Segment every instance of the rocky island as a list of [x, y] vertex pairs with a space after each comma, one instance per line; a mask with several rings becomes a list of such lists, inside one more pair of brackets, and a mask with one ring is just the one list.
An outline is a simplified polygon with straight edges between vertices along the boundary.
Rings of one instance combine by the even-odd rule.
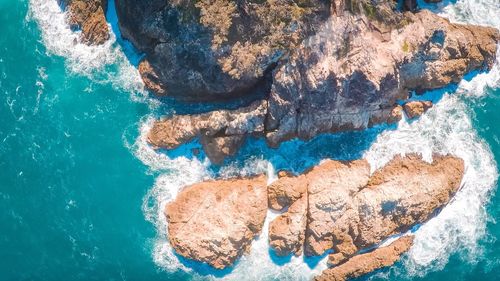
[[178, 254], [187, 258], [207, 263], [218, 269], [222, 269], [234, 264], [237, 259], [251, 250], [251, 241], [261, 233], [266, 216], [267, 208], [282, 212], [269, 226], [269, 244], [278, 256], [297, 255], [316, 256], [329, 253], [328, 262], [330, 267], [317, 280], [340, 280], [361, 275], [396, 262], [401, 254], [408, 250], [412, 243], [412, 237], [403, 236], [388, 246], [378, 249], [374, 248], [388, 238], [405, 233], [414, 227], [427, 221], [449, 202], [460, 187], [464, 169], [463, 161], [456, 157], [434, 155], [433, 163], [426, 163], [417, 155], [409, 155], [405, 157], [397, 156], [384, 167], [370, 174], [370, 166], [366, 160], [360, 160], [347, 162], [327, 160], [298, 176], [281, 171], [277, 180], [268, 185], [264, 176], [210, 181], [195, 184], [182, 190], [175, 200], [166, 206], [165, 212], [168, 222], [168, 238]]
[[[453, 23], [429, 11], [419, 9], [416, 1], [404, 0], [401, 7], [393, 0], [206, 0], [164, 1], [115, 0], [120, 31], [144, 56], [138, 67], [145, 86], [160, 99], [167, 97], [186, 103], [217, 103], [219, 108], [206, 112], [158, 117], [148, 134], [148, 142], [153, 148], [171, 150], [197, 139], [213, 164], [220, 164], [237, 153], [248, 136], [261, 137], [273, 148], [293, 138], [309, 140], [321, 134], [360, 130], [386, 123], [395, 123], [404, 118], [418, 118], [434, 105], [430, 101], [415, 99], [420, 93], [459, 82], [467, 73], [491, 69], [495, 60], [500, 33], [494, 28]], [[367, 160], [342, 161], [326, 160], [299, 175], [280, 170], [277, 180], [270, 183], [264, 175], [201, 182], [184, 188], [164, 210], [168, 223], [168, 240], [178, 255], [222, 269], [233, 266], [238, 259], [251, 251], [252, 241], [261, 234], [269, 209], [280, 213], [269, 225], [269, 245], [277, 256], [319, 256], [327, 254], [329, 267], [315, 280], [347, 280], [393, 264], [411, 247], [413, 240], [410, 230], [428, 221], [450, 202], [460, 187], [465, 168], [463, 160], [451, 155], [434, 155], [432, 163], [427, 163], [418, 155], [398, 156], [373, 173]], [[81, 30], [81, 41], [91, 45], [103, 44], [110, 36], [105, 17], [107, 0], [60, 0], [62, 6], [68, 10], [68, 21], [73, 28]], [[229, 106], [238, 100], [249, 101], [236, 108]]]

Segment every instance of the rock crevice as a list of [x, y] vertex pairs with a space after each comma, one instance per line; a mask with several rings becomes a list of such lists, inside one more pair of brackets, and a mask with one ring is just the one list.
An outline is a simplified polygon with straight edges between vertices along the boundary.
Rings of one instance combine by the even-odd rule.
[[183, 189], [174, 202], [167, 205], [165, 212], [168, 222], [169, 240], [176, 251], [182, 256], [207, 263], [219, 269], [232, 265], [238, 257], [249, 251], [251, 241], [262, 229], [268, 207], [282, 213], [269, 223], [269, 246], [280, 256], [296, 255], [317, 256], [329, 251], [328, 263], [332, 268], [325, 271], [318, 280], [351, 278], [394, 263], [411, 245], [412, 237], [402, 237], [388, 246], [363, 254], [358, 254], [378, 246], [388, 238], [405, 233], [415, 226], [426, 222], [448, 203], [459, 188], [464, 171], [464, 162], [456, 157], [434, 155], [432, 164], [425, 162], [417, 155], [397, 156], [382, 168], [370, 175], [370, 166], [366, 160], [346, 161], [326, 160], [305, 173], [296, 176], [284, 171], [280, 172], [277, 180], [267, 186], [264, 175], [246, 179], [232, 179], [203, 182]]

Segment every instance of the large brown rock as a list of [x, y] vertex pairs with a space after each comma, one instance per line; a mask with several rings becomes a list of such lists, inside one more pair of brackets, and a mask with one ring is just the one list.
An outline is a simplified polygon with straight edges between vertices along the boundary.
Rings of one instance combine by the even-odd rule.
[[269, 207], [274, 210], [279, 211], [289, 207], [296, 201], [303, 197], [307, 190], [307, 184], [306, 177], [302, 175], [296, 177], [291, 174], [281, 170], [278, 174], [279, 178], [268, 186], [268, 193]]
[[[145, 1], [131, 0], [115, 0], [121, 34], [133, 43], [140, 51], [145, 53], [145, 60], [151, 67], [148, 72], [141, 72], [151, 90], [162, 95], [173, 96], [180, 99], [201, 101], [210, 100], [220, 100], [239, 97], [250, 93], [254, 88], [265, 81], [268, 73], [275, 66], [276, 62], [308, 36], [330, 15], [330, 1], [314, 0], [295, 1], [291, 0], [258, 1], [248, 0], [239, 1], [221, 0], [192, 0], [178, 1], [156, 0]], [[157, 77], [157, 83], [152, 83], [150, 77]]]
[[[272, 222], [269, 234], [271, 245], [279, 255], [296, 254], [300, 253], [300, 242], [304, 240], [304, 251], [307, 256], [321, 255], [330, 250], [335, 252], [329, 256], [329, 264], [334, 265], [341, 264], [360, 250], [372, 247], [393, 235], [405, 232], [415, 225], [427, 221], [436, 211], [447, 204], [460, 185], [464, 170], [463, 161], [455, 157], [435, 155], [433, 163], [427, 163], [416, 155], [409, 155], [405, 157], [397, 156], [384, 167], [370, 176], [370, 165], [364, 160], [345, 162], [327, 160], [304, 174], [296, 177], [289, 175], [281, 177], [268, 188], [269, 205], [276, 210], [289, 208]], [[305, 232], [300, 231], [305, 224]], [[307, 204], [302, 203], [307, 197]]]
[[105, 16], [107, 5], [107, 0], [58, 0], [64, 4], [68, 13], [68, 21], [72, 28], [79, 29], [82, 31], [81, 38], [84, 43], [91, 45], [97, 45], [102, 44], [109, 39], [109, 28]]
[[267, 199], [266, 180], [264, 175], [247, 179], [235, 179], [204, 182], [187, 187], [180, 192], [175, 200], [166, 206], [165, 213], [168, 223], [168, 238], [175, 251], [183, 257], [207, 263], [217, 269], [222, 269], [233, 264], [237, 258], [249, 251], [252, 240], [261, 232], [267, 211]]
[[298, 255], [302, 254], [303, 244], [304, 244], [307, 219], [306, 215], [308, 206], [307, 195], [307, 181], [305, 176], [301, 175], [296, 177], [291, 174], [281, 170], [278, 174], [279, 178], [268, 186], [268, 201], [269, 208], [278, 211], [286, 210], [287, 211], [280, 215], [271, 222], [269, 228], [269, 242], [271, 247], [278, 256], [286, 256], [292, 254]]
[[269, 228], [269, 241], [270, 245], [278, 256], [286, 256], [292, 254], [298, 255], [302, 254], [305, 237], [305, 233], [307, 222], [307, 209], [308, 205], [307, 198], [307, 193], [304, 193], [303, 196], [298, 199], [288, 208], [286, 212], [280, 215], [271, 222]]
[[356, 278], [384, 267], [390, 266], [399, 260], [401, 255], [410, 249], [413, 244], [413, 236], [403, 236], [398, 239], [387, 246], [375, 249], [371, 252], [358, 255], [353, 257], [345, 263], [335, 267], [324, 270], [320, 275], [313, 279], [316, 281], [343, 281]]
[[290, 57], [275, 70], [268, 105], [268, 117], [266, 121], [266, 139], [271, 146], [277, 146], [283, 141], [296, 137], [307, 140], [322, 133], [364, 129], [370, 126], [389, 121], [392, 111], [399, 107], [398, 101], [407, 99], [409, 90], [423, 91], [443, 87], [450, 83], [460, 81], [469, 71], [491, 68], [494, 62], [499, 34], [497, 30], [492, 28], [454, 24], [426, 10], [414, 14], [406, 12], [397, 25], [387, 25], [362, 16], [345, 13], [341, 16], [330, 18], [320, 31], [303, 42]]
[[412, 101], [405, 103], [403, 107], [405, 112], [407, 116], [411, 119], [419, 117], [423, 114], [430, 108], [433, 106], [432, 102], [430, 101]]
[[355, 203], [355, 195], [367, 185], [370, 177], [370, 166], [366, 160], [361, 160], [350, 162], [342, 162], [329, 160], [315, 167], [306, 175], [309, 183], [307, 188], [309, 209], [307, 213], [308, 221], [306, 233], [305, 254], [309, 256], [316, 255], [322, 255], [325, 251], [333, 249], [351, 255], [357, 251], [356, 247], [352, 245], [354, 241], [348, 241], [350, 236], [343, 237], [344, 233], [348, 234], [353, 232], [359, 218], [357, 216], [357, 209]]

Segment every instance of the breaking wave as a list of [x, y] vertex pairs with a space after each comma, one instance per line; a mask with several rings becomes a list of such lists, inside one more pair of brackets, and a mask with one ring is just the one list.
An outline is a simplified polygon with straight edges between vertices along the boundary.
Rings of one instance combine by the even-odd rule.
[[[56, 0], [30, 0], [27, 20], [34, 20], [38, 25], [41, 32], [41, 37], [47, 53], [51, 55], [61, 56], [65, 58], [67, 67], [71, 72], [88, 77], [95, 82], [103, 84], [110, 84], [116, 89], [131, 93], [132, 99], [136, 101], [146, 101], [153, 104], [152, 99], [147, 99], [147, 93], [144, 89], [144, 86], [137, 69], [134, 65], [139, 61], [140, 55], [130, 48], [128, 42], [124, 41], [112, 32], [110, 32], [110, 39], [101, 45], [95, 46], [88, 46], [80, 41], [80, 35], [81, 31], [72, 31], [66, 21], [66, 13], [62, 11]], [[107, 18], [110, 30], [118, 30], [116, 14], [114, 7], [114, 1], [109, 1]]]

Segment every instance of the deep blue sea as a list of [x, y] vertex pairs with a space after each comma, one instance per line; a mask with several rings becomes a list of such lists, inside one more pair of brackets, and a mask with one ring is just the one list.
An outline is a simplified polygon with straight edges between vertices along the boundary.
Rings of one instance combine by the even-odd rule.
[[[308, 280], [326, 267], [324, 259], [305, 260], [301, 256], [285, 260], [274, 257], [267, 247], [265, 232], [252, 246], [252, 252], [229, 270], [216, 272], [202, 265], [180, 259], [174, 254], [165, 237], [166, 223], [161, 209], [184, 186], [210, 177], [240, 175], [265, 172], [271, 175], [282, 168], [300, 171], [325, 158], [346, 159], [366, 157], [375, 169], [399, 153], [420, 152], [430, 161], [433, 152], [454, 154], [464, 159], [467, 168], [462, 188], [451, 203], [435, 218], [415, 230], [416, 243], [398, 264], [362, 278], [372, 280], [500, 280], [500, 196], [496, 195], [500, 152], [500, 62], [488, 73], [473, 73], [460, 83], [439, 91], [427, 93], [424, 97], [435, 101], [436, 105], [419, 120], [412, 122], [402, 121], [395, 127], [382, 126], [362, 132], [320, 136], [308, 142], [290, 141], [275, 150], [267, 148], [262, 140], [248, 140], [241, 152], [221, 167], [213, 167], [203, 155], [194, 157], [191, 149], [201, 147], [196, 141], [169, 153], [153, 151], [146, 143], [145, 136], [153, 118], [168, 113], [208, 109], [202, 105], [189, 105], [157, 100], [144, 91], [135, 66], [140, 57], [127, 42], [120, 39], [112, 0], [107, 17], [113, 28], [113, 38], [103, 46], [89, 47], [78, 42], [78, 33], [70, 30], [64, 22], [64, 15], [54, 0], [0, 0], [0, 280], [198, 280], [213, 279], [236, 280]], [[481, 24], [500, 28], [500, 0], [458, 0], [428, 7], [454, 21]]]

